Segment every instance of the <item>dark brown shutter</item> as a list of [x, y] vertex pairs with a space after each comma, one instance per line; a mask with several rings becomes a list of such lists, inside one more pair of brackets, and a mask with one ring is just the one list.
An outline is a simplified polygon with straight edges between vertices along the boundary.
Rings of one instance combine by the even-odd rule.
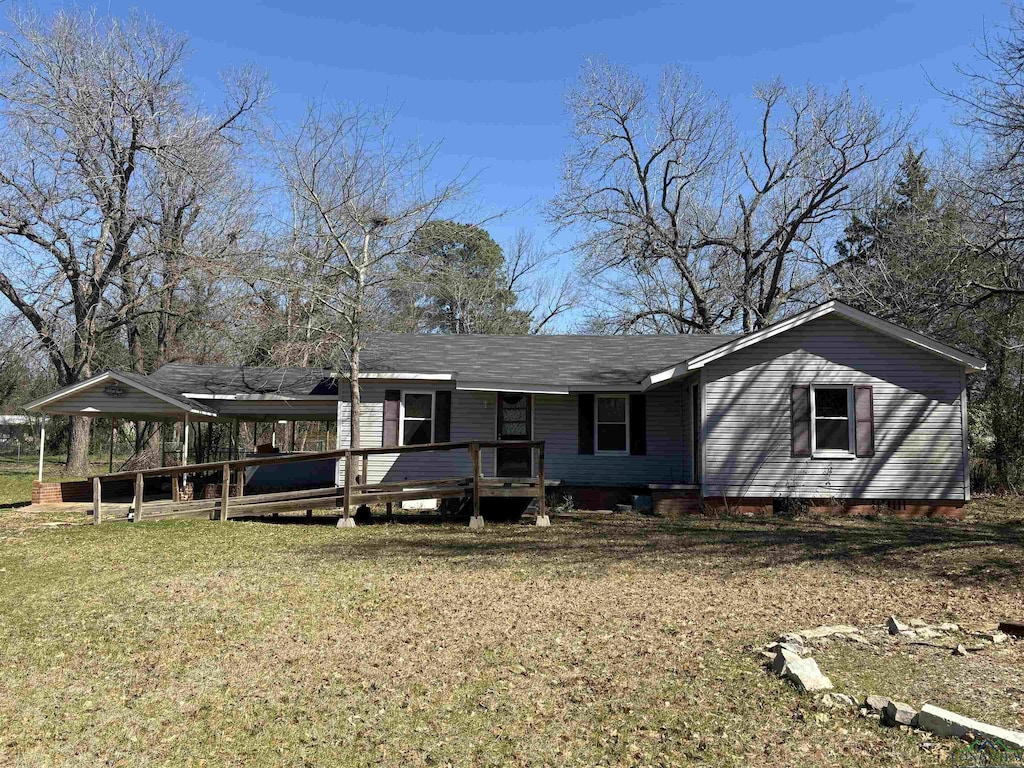
[[384, 394], [384, 410], [382, 447], [392, 447], [399, 445], [400, 407], [401, 394], [400, 390], [387, 389]]
[[791, 441], [792, 455], [796, 457], [811, 456], [810, 389], [809, 385], [794, 385], [791, 389]]
[[594, 408], [595, 402], [593, 394], [578, 394], [578, 454], [594, 454]]
[[859, 385], [854, 387], [855, 439], [855, 452], [857, 457], [869, 457], [874, 455], [874, 424], [873, 401], [873, 387], [869, 385]]
[[629, 400], [629, 449], [631, 455], [646, 455], [646, 394], [631, 394]]
[[434, 438], [435, 442], [449, 442], [451, 433], [451, 411], [452, 395], [451, 391], [444, 390], [435, 392], [435, 413]]

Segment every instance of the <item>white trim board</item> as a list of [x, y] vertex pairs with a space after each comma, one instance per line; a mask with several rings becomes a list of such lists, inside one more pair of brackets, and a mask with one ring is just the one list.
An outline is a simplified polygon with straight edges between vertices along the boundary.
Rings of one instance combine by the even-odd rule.
[[955, 349], [936, 340], [876, 317], [833, 300], [817, 306], [736, 340], [731, 341], [676, 365], [650, 374], [642, 380], [641, 385], [644, 390], [667, 383], [719, 359], [819, 318], [835, 314], [863, 326], [964, 366], [967, 372], [979, 372], [985, 370], [986, 365], [983, 360]]
[[[359, 379], [405, 380], [440, 381], [450, 381], [454, 379], [454, 374], [450, 373], [425, 373], [403, 372], [360, 372]], [[347, 380], [350, 378], [348, 374], [339, 372], [333, 374], [332, 378], [343, 380]]]
[[108, 380], [114, 380], [174, 406], [187, 413], [217, 418], [218, 414], [212, 411], [207, 411], [192, 407], [172, 397], [151, 388], [131, 378], [120, 375], [114, 371], [108, 371], [47, 395], [24, 406], [26, 410], [36, 411], [50, 403], [87, 389]]
[[566, 395], [570, 394], [570, 389], [539, 384], [519, 384], [511, 383], [498, 385], [489, 383], [467, 381], [463, 383], [456, 382], [455, 390], [461, 391], [504, 392], [511, 393], [534, 394]]

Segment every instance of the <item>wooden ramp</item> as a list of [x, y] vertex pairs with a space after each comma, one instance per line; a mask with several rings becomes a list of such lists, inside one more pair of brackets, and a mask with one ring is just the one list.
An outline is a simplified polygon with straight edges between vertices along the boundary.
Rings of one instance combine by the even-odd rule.
[[[441, 443], [389, 448], [355, 449], [278, 457], [269, 457], [106, 474], [93, 477], [93, 523], [194, 518], [227, 519], [317, 509], [338, 509], [342, 517], [341, 527], [353, 526], [352, 513], [359, 506], [387, 505], [389, 512], [394, 501], [464, 498], [472, 500], [471, 528], [483, 527], [479, 501], [483, 497], [505, 497], [536, 498], [538, 506], [537, 525], [548, 526], [545, 500], [544, 441], [488, 441], [483, 442]], [[346, 480], [341, 486], [250, 495], [244, 495], [244, 472], [247, 467], [307, 461], [319, 459], [345, 459]], [[369, 455], [412, 453], [453, 450], [468, 450], [473, 468], [473, 476], [370, 483], [366, 481]], [[500, 445], [504, 447], [524, 447], [534, 451], [537, 476], [520, 478], [482, 477], [480, 450]], [[103, 517], [102, 482], [128, 479], [135, 479], [135, 496], [131, 513], [125, 517]], [[221, 473], [220, 497], [211, 499], [188, 499], [182, 489], [188, 476], [215, 473]], [[171, 477], [171, 500], [148, 501], [144, 499], [146, 477]], [[361, 463], [361, 474], [356, 474], [356, 461]]]

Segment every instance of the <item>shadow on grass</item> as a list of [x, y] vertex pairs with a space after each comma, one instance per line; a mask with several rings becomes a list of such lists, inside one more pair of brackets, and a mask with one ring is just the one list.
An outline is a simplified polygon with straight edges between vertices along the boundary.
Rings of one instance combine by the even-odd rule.
[[631, 562], [642, 568], [666, 572], [691, 572], [712, 567], [720, 574], [741, 574], [752, 569], [814, 563], [834, 563], [854, 571], [877, 571], [883, 567], [887, 572], [981, 585], [1020, 580], [1020, 564], [1024, 551], [1024, 531], [1020, 526], [1001, 524], [953, 524], [945, 522], [885, 520], [738, 519], [720, 520], [694, 517], [678, 521], [584, 514], [553, 519], [551, 528], [539, 529], [523, 525], [488, 525], [484, 531], [469, 537], [447, 528], [424, 526], [397, 527], [385, 535], [340, 538], [317, 549], [316, 555], [346, 559], [398, 557], [464, 560], [464, 567], [489, 567], [488, 559], [526, 556], [540, 566], [601, 570], [617, 563]]

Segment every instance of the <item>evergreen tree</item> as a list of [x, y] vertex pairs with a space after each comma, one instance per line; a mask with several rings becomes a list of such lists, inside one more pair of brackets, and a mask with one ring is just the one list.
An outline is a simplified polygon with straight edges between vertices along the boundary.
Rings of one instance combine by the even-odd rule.
[[516, 308], [518, 296], [511, 287], [502, 249], [481, 227], [445, 220], [429, 222], [419, 231], [412, 245], [413, 256], [400, 282], [405, 306], [396, 316], [420, 331], [459, 334], [524, 334], [530, 331], [530, 314]]

